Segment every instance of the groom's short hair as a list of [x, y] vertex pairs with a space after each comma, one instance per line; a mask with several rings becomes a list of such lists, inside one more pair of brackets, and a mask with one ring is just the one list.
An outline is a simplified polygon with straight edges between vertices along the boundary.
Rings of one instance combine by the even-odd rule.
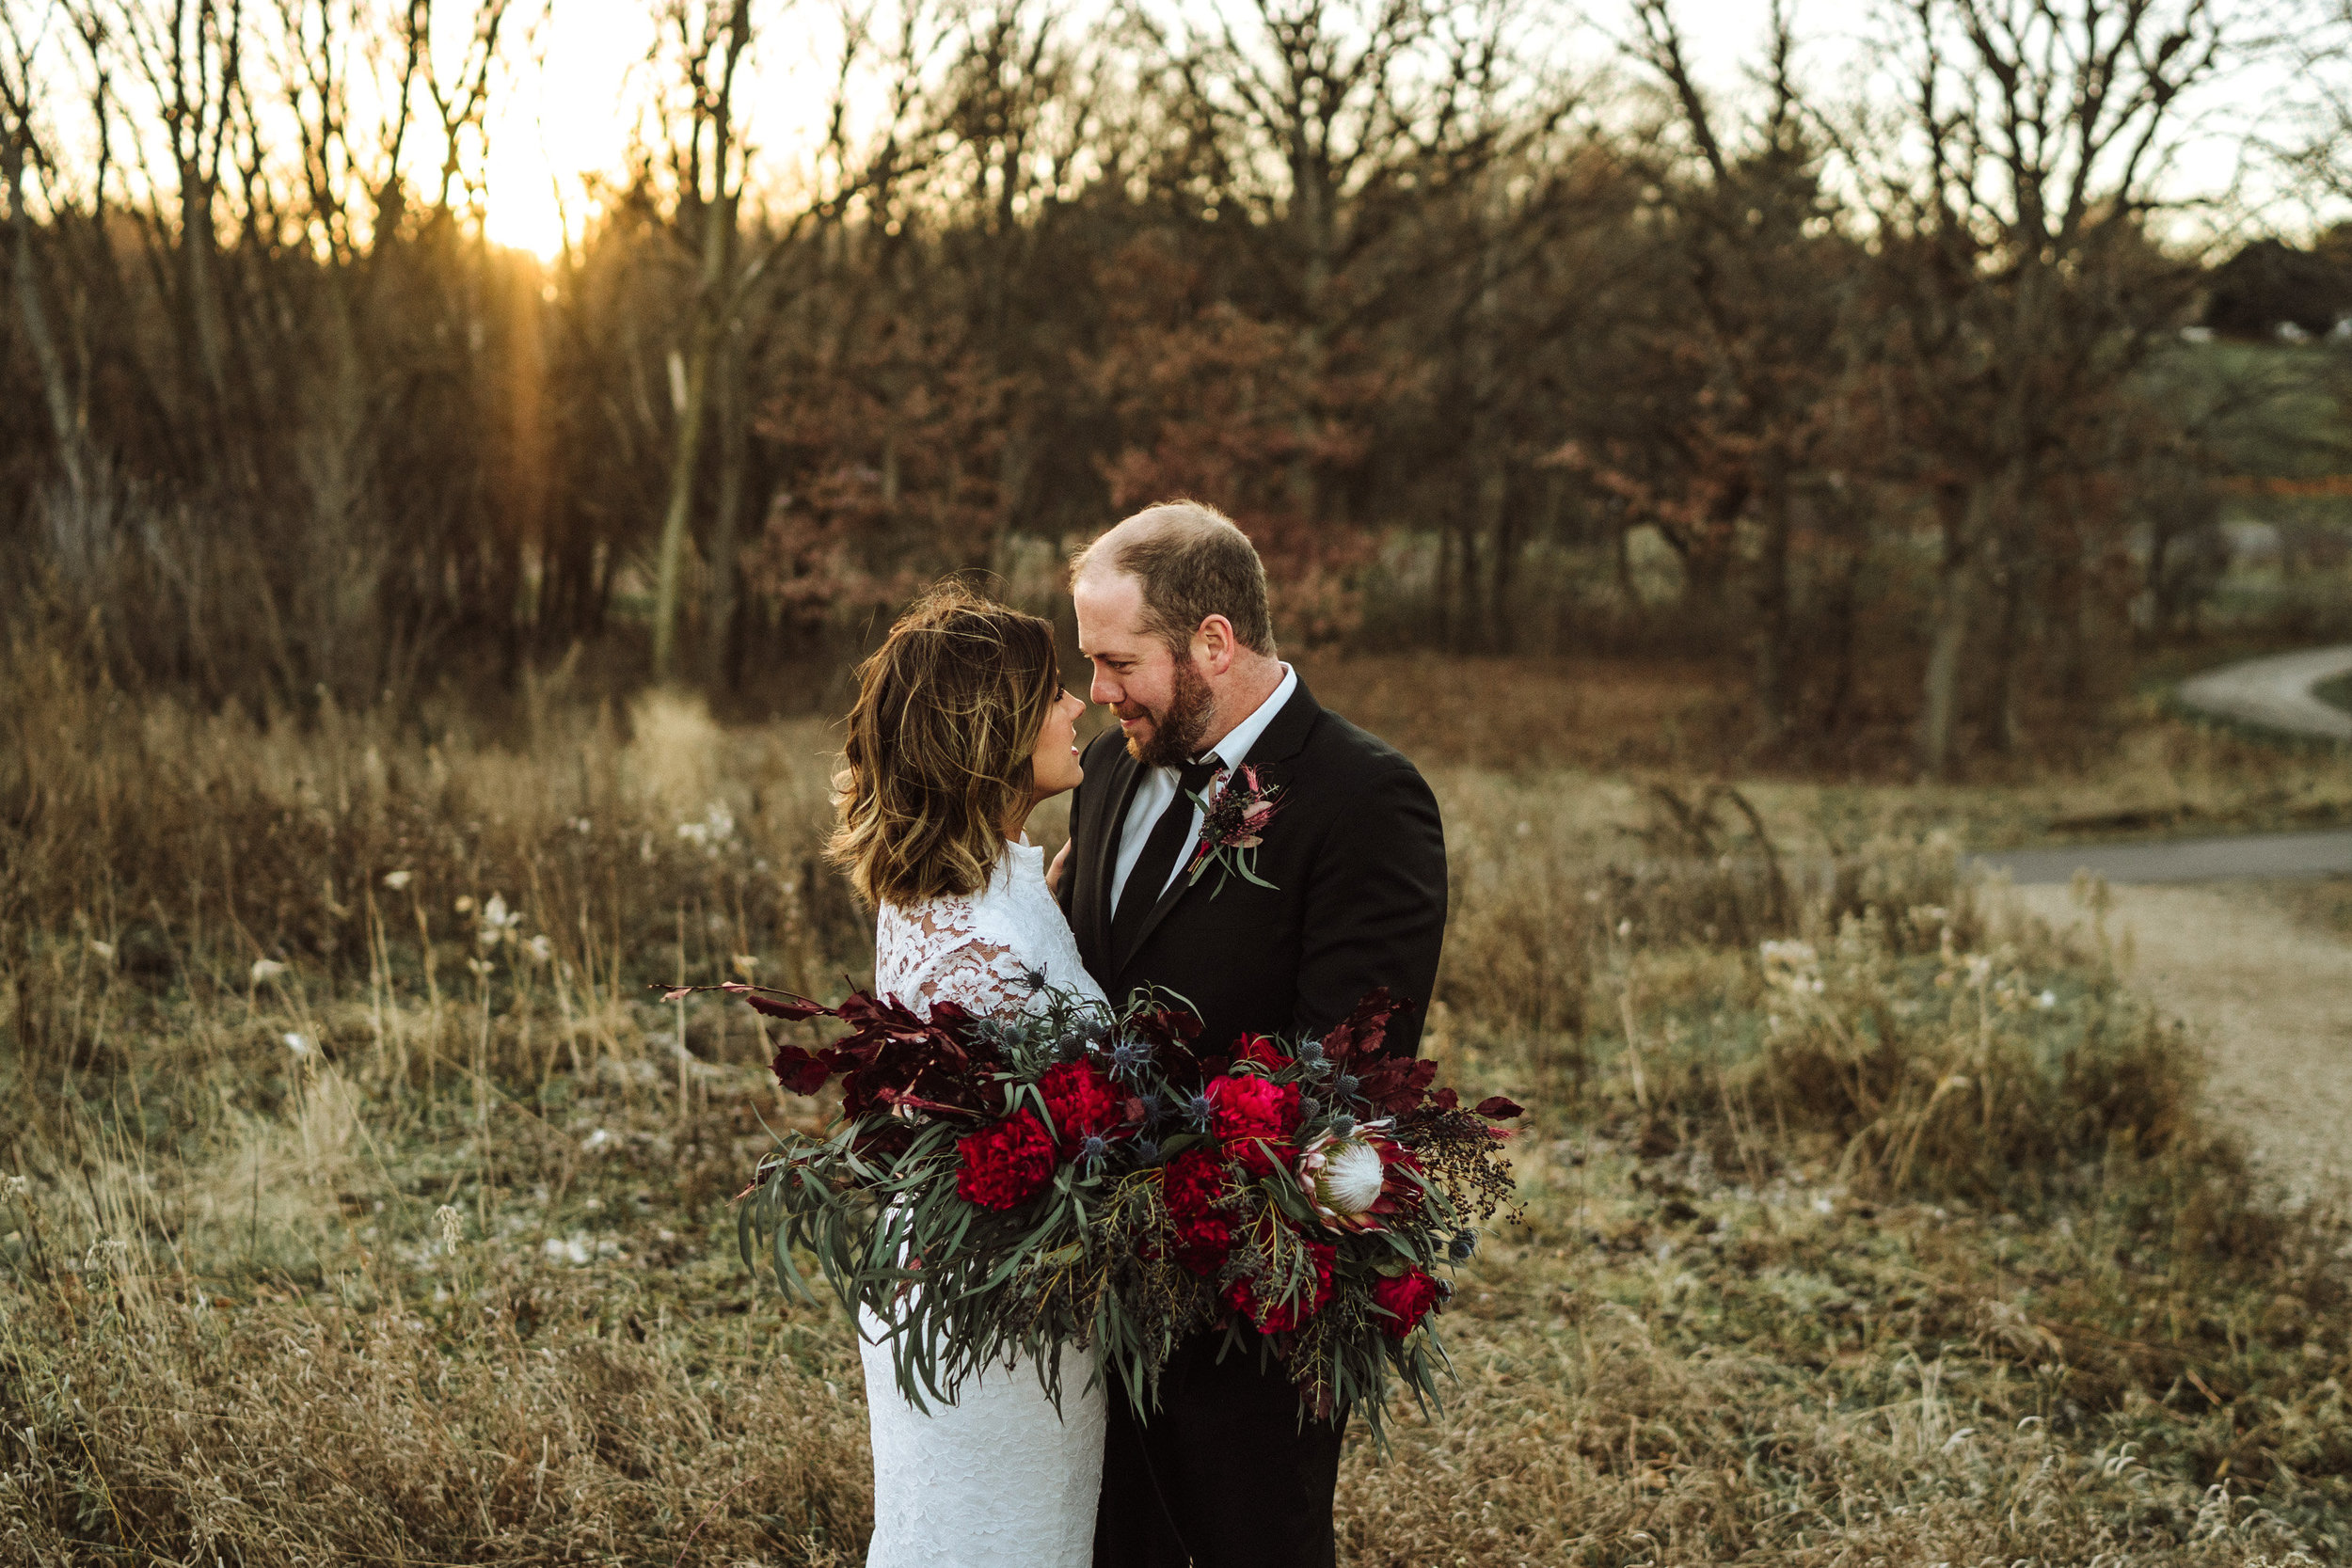
[[1186, 499], [1157, 503], [1129, 516], [1089, 546], [1073, 563], [1073, 583], [1097, 566], [1136, 577], [1140, 586], [1145, 627], [1182, 658], [1200, 623], [1212, 614], [1225, 617], [1240, 643], [1267, 657], [1278, 657], [1263, 565], [1251, 541], [1232, 520], [1212, 506]]

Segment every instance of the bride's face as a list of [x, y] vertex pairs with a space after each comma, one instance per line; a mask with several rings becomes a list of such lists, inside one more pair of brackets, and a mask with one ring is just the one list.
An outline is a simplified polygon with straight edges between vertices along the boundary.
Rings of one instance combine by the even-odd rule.
[[1032, 757], [1033, 797], [1038, 802], [1080, 784], [1084, 778], [1075, 734], [1076, 723], [1087, 704], [1064, 689], [1049, 710]]

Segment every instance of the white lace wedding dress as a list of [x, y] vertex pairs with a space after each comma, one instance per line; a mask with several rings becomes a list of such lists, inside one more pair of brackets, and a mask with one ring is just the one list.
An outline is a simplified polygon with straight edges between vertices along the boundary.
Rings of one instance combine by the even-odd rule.
[[[1089, 1568], [1104, 1437], [1105, 1396], [1100, 1384], [1089, 1388], [1085, 1357], [1075, 1352], [1063, 1358], [1061, 1412], [1045, 1398], [1033, 1364], [993, 1368], [963, 1384], [952, 1407], [928, 1399], [929, 1414], [915, 1410], [898, 1388], [883, 1324], [862, 1313], [862, 1353], [874, 1463], [876, 1524], [866, 1568]], [[875, 991], [914, 1007], [949, 1000], [982, 1017], [1018, 1013], [1035, 1005], [1038, 974], [1051, 987], [1098, 999], [1104, 994], [1084, 968], [1070, 928], [1044, 882], [1042, 851], [1023, 842], [1009, 845], [988, 886], [974, 895], [936, 898], [912, 908], [883, 907], [878, 921]]]

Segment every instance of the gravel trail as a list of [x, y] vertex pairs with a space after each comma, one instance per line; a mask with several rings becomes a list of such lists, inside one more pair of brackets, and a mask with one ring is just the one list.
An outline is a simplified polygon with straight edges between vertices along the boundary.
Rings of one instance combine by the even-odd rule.
[[2078, 870], [2100, 876], [2112, 884], [2180, 883], [2251, 878], [2286, 879], [2332, 875], [2352, 875], [2352, 829], [2316, 832], [2233, 835], [2200, 839], [2091, 845], [1984, 853], [1970, 858], [1986, 871], [2004, 872], [2018, 885], [2068, 884]]
[[[2112, 889], [2107, 932], [2129, 959], [2126, 981], [2166, 1011], [2188, 1022], [2211, 1050], [2213, 1101], [2246, 1131], [2260, 1166], [2294, 1201], [2352, 1187], [2352, 943], [2299, 916], [2280, 892], [2252, 881], [2192, 886], [2120, 886]], [[2063, 885], [2017, 886], [2010, 895], [2024, 909], [2061, 927], [2089, 921]]]
[[2339, 645], [2235, 663], [2197, 675], [2182, 684], [2178, 693], [2183, 704], [2208, 714], [2292, 734], [2344, 741], [2352, 740], [2352, 715], [2312, 695], [2313, 686], [2352, 671], [2352, 645]]

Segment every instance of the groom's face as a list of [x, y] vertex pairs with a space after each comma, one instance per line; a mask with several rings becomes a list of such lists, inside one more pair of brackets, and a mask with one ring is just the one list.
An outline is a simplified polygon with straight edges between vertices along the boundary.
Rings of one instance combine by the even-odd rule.
[[1081, 649], [1092, 665], [1091, 699], [1109, 707], [1119, 719], [1131, 755], [1150, 766], [1179, 767], [1197, 751], [1214, 708], [1214, 698], [1205, 679], [1189, 658], [1180, 660], [1163, 641], [1144, 629], [1141, 587], [1135, 578], [1122, 573], [1102, 572], [1085, 577], [1073, 589]]

